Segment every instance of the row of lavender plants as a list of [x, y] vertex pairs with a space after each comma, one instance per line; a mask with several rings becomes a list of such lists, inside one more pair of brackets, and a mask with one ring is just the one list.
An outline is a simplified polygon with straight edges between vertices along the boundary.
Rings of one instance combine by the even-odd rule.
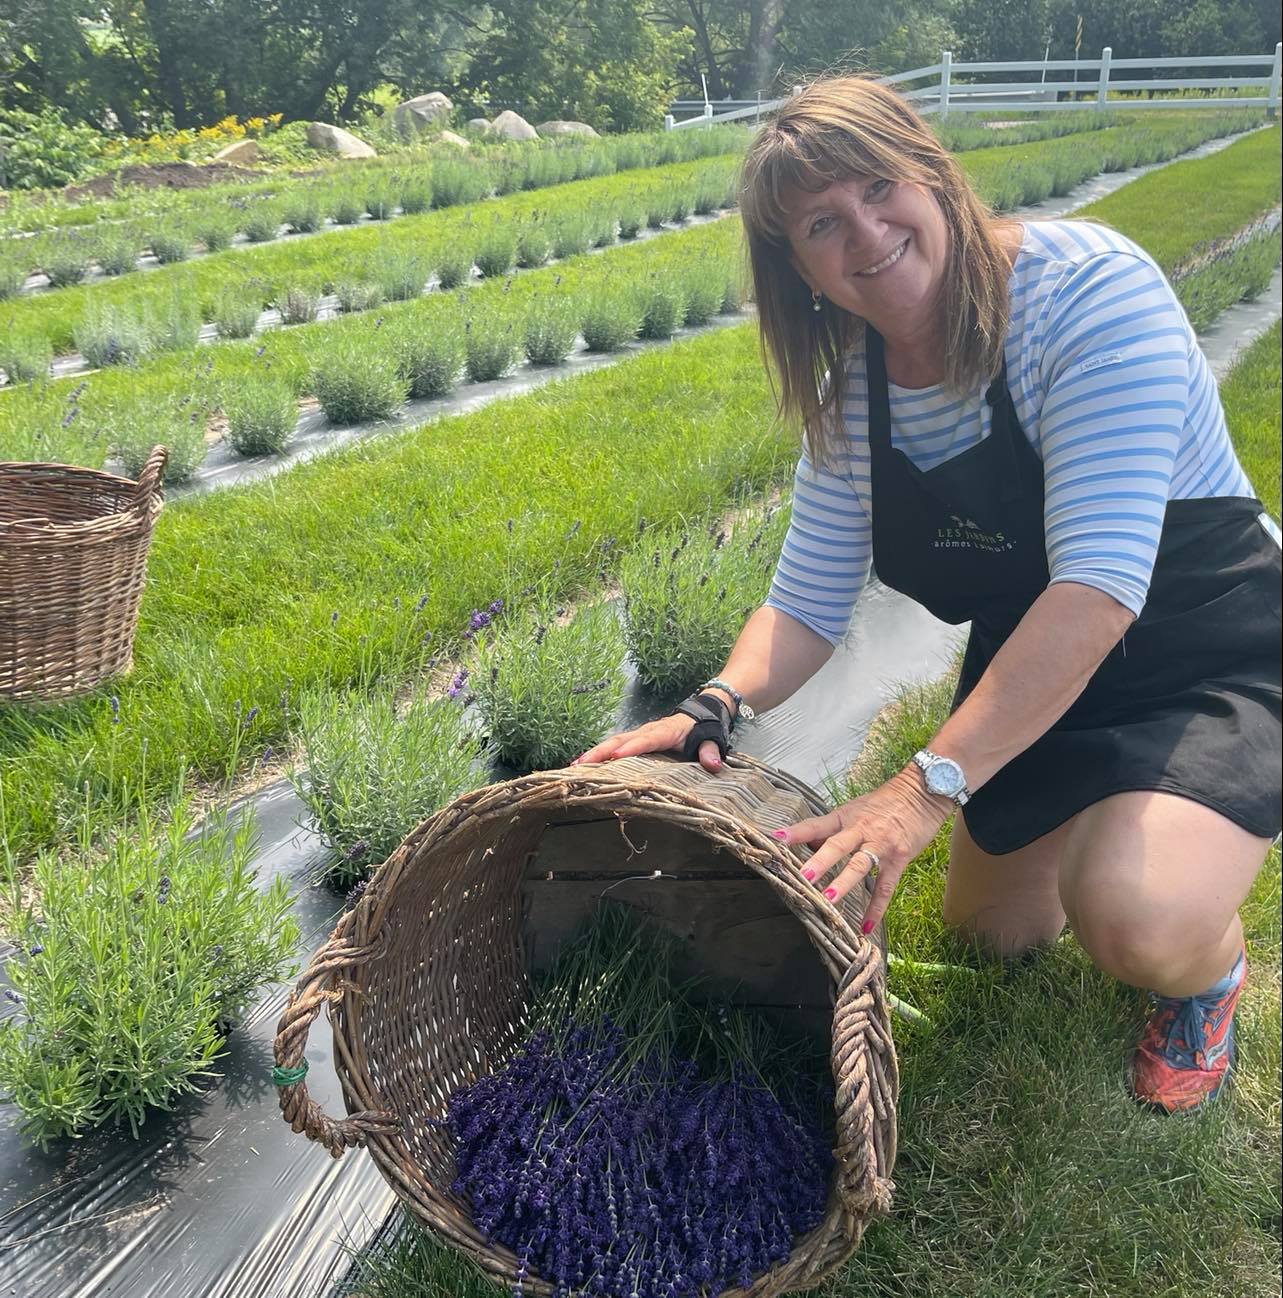
[[[297, 426], [301, 398], [315, 397], [330, 424], [349, 426], [394, 418], [408, 400], [445, 397], [459, 381], [484, 382], [502, 378], [520, 365], [556, 366], [577, 350], [616, 352], [638, 337], [659, 340], [740, 309], [741, 295], [737, 232], [727, 223], [711, 223], [650, 243], [577, 258], [514, 278], [497, 277], [468, 290], [432, 293], [358, 316], [264, 334], [261, 340], [192, 351], [189, 330], [186, 354], [155, 360], [137, 376], [108, 368], [75, 383], [32, 381], [0, 404], [0, 447], [7, 458], [56, 460], [100, 466], [111, 455], [135, 474], [158, 441], [171, 447], [165, 480], [179, 483], [198, 471], [211, 445], [211, 417], [221, 407], [229, 445], [240, 455], [280, 452]], [[106, 321], [107, 337], [129, 340]], [[416, 283], [424, 270], [420, 266], [407, 277]]]

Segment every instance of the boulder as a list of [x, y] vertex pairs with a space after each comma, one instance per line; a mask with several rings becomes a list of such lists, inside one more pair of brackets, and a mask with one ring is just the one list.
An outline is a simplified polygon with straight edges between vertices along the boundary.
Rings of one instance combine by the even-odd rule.
[[536, 129], [540, 137], [577, 135], [592, 137], [597, 137], [598, 133], [586, 122], [555, 120], [539, 124]]
[[471, 146], [468, 140], [449, 130], [443, 130], [440, 134], [439, 138], [442, 143], [448, 144], [460, 149], [468, 150]]
[[409, 99], [397, 105], [393, 111], [394, 124], [403, 135], [417, 133], [430, 127], [440, 118], [446, 117], [453, 112], [454, 105], [446, 95], [440, 92], [432, 92]]
[[316, 151], [334, 154], [341, 158], [348, 159], [374, 158], [378, 155], [373, 148], [349, 132], [327, 123], [313, 122], [306, 127], [306, 143]]
[[478, 134], [488, 135], [492, 133], [493, 129], [489, 120], [482, 117], [470, 119], [465, 125], [465, 129]]
[[512, 140], [533, 140], [538, 138], [535, 128], [518, 114], [510, 110], [505, 110], [497, 115], [491, 125], [493, 133], [502, 138]]
[[242, 139], [226, 146], [214, 155], [213, 161], [240, 164], [245, 164], [257, 162], [259, 158], [259, 147], [257, 141], [253, 139]]

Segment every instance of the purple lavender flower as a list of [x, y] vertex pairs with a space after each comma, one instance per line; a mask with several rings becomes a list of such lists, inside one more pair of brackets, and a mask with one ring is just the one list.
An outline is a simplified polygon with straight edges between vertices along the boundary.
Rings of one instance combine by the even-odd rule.
[[120, 715], [120, 708], [118, 696], [114, 695], [110, 697], [109, 703], [111, 711], [111, 721], [114, 726], [119, 723]]
[[490, 613], [473, 608], [469, 622], [469, 629], [474, 632], [480, 630], [489, 625], [492, 619]]
[[469, 677], [469, 670], [465, 668], [459, 670], [452, 679], [446, 691], [447, 695], [450, 699], [455, 699], [463, 689]]

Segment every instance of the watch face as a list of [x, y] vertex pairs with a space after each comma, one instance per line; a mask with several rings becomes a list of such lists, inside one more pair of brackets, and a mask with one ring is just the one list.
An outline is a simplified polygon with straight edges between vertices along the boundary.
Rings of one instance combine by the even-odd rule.
[[948, 758], [941, 758], [933, 762], [925, 773], [925, 783], [931, 793], [953, 798], [965, 789], [965, 778], [959, 765]]

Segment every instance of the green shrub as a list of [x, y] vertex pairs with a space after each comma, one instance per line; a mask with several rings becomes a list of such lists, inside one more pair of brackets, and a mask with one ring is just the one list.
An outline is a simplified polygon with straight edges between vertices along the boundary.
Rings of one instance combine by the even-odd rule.
[[1280, 259], [1280, 234], [1277, 228], [1254, 233], [1194, 262], [1189, 268], [1177, 267], [1172, 276], [1176, 293], [1195, 331], [1205, 330], [1227, 307], [1244, 300], [1254, 300], [1265, 290]]
[[215, 303], [212, 317], [220, 339], [243, 339], [251, 336], [258, 324], [262, 309], [261, 303], [257, 297], [246, 297], [229, 290], [224, 292]]
[[692, 203], [693, 212], [698, 215], [710, 215], [720, 207], [724, 194], [724, 186], [718, 184], [711, 180], [704, 180], [696, 183], [693, 190]]
[[691, 266], [686, 272], [682, 281], [686, 301], [684, 323], [692, 327], [704, 326], [717, 315], [722, 308], [727, 286], [727, 276], [724, 268], [708, 264]]
[[79, 177], [100, 154], [105, 138], [88, 126], [68, 124], [55, 108], [46, 108], [36, 115], [17, 108], [0, 109], [0, 189], [37, 189], [64, 186]]
[[580, 330], [588, 350], [594, 352], [614, 352], [637, 337], [640, 324], [640, 313], [632, 294], [626, 291], [605, 289], [595, 291], [587, 300], [581, 314]]
[[139, 235], [126, 228], [120, 228], [104, 235], [98, 240], [95, 256], [100, 269], [104, 274], [112, 277], [134, 272], [142, 250], [143, 241]]
[[508, 374], [520, 359], [523, 340], [514, 330], [512, 322], [502, 317], [472, 319], [465, 327], [465, 370], [471, 382], [483, 382], [498, 379]]
[[691, 211], [691, 201], [683, 191], [678, 190], [673, 193], [669, 205], [668, 219], [675, 224], [682, 224], [689, 218]]
[[601, 210], [590, 210], [587, 215], [588, 235], [591, 247], [602, 248], [609, 246], [615, 241], [616, 231], [616, 224], [613, 213]]
[[581, 609], [568, 623], [560, 624], [557, 609], [542, 599], [533, 607], [516, 614], [498, 631], [488, 627], [477, 635], [469, 660], [467, 686], [473, 692], [488, 740], [500, 760], [519, 771], [560, 768], [602, 738], [610, 728], [623, 693], [624, 638], [617, 619], [608, 604], [598, 604]]
[[303, 765], [291, 773], [291, 781], [310, 812], [323, 841], [337, 855], [329, 875], [339, 884], [350, 884], [385, 859], [417, 824], [464, 792], [484, 783], [483, 744], [465, 723], [463, 709], [457, 701], [415, 695], [399, 708], [392, 687], [378, 684], [368, 693], [313, 692], [300, 699], [293, 729]]
[[151, 332], [143, 320], [121, 309], [108, 307], [104, 308], [92, 308], [73, 330], [74, 346], [91, 368], [98, 368], [114, 365], [135, 365], [151, 350]]
[[564, 298], [556, 301], [543, 300], [533, 305], [527, 317], [524, 340], [524, 348], [527, 359], [534, 365], [555, 365], [564, 362], [574, 348], [578, 332], [578, 311], [574, 302]]
[[208, 449], [205, 437], [209, 413], [208, 405], [193, 393], [183, 397], [141, 397], [124, 401], [105, 412], [107, 443], [111, 451], [122, 463], [128, 476], [137, 478], [155, 446], [163, 443], [170, 451], [161, 479], [167, 484], [176, 484], [188, 481], [204, 462]]
[[386, 301], [402, 301], [415, 299], [423, 294], [427, 279], [427, 271], [422, 261], [415, 254], [400, 253], [389, 256], [378, 264], [372, 273]]
[[54, 288], [66, 287], [81, 283], [88, 273], [93, 260], [91, 245], [80, 236], [72, 234], [63, 236], [51, 242], [47, 251], [42, 258], [42, 268]]
[[510, 228], [497, 224], [492, 230], [482, 237], [474, 253], [474, 261], [482, 278], [491, 278], [505, 275], [513, 269], [516, 255], [516, 240]]
[[312, 373], [309, 385], [329, 421], [337, 425], [353, 425], [391, 418], [406, 401], [409, 385], [398, 371], [397, 360], [386, 348], [366, 346], [354, 338], [337, 340], [327, 347]]
[[365, 210], [363, 201], [350, 191], [345, 191], [333, 196], [329, 210], [330, 218], [338, 225], [350, 225], [355, 224], [359, 221]]
[[558, 260], [585, 253], [592, 245], [593, 230], [586, 215], [582, 213], [570, 213], [560, 216], [551, 223], [552, 231], [553, 254]]
[[250, 243], [261, 243], [274, 240], [279, 236], [282, 224], [281, 213], [275, 203], [265, 202], [258, 202], [249, 207], [240, 224], [240, 229]]
[[516, 254], [516, 264], [524, 269], [531, 269], [544, 265], [549, 259], [552, 253], [552, 240], [542, 222], [533, 222], [523, 227], [517, 241]]
[[465, 358], [464, 335], [452, 319], [437, 320], [411, 317], [397, 322], [389, 336], [389, 342], [396, 352], [399, 373], [409, 386], [409, 396], [414, 399], [436, 398], [444, 395], [455, 386]]
[[470, 279], [473, 267], [473, 256], [471, 250], [456, 244], [444, 250], [438, 260], [435, 269], [439, 288], [448, 291], [463, 285]]
[[220, 212], [204, 212], [194, 219], [191, 229], [194, 236], [208, 253], [215, 253], [230, 247], [238, 229], [237, 221], [230, 215]]
[[407, 215], [420, 214], [429, 210], [432, 205], [433, 192], [430, 184], [423, 180], [414, 180], [403, 185], [398, 194], [398, 201], [402, 212]]
[[30, 382], [48, 375], [53, 356], [52, 345], [45, 334], [20, 333], [14, 332], [0, 338], [0, 367], [6, 372], [8, 384]]
[[30, 264], [24, 260], [9, 256], [2, 256], [0, 260], [0, 301], [8, 300], [19, 295], [30, 273]]
[[746, 286], [742, 275], [738, 269], [731, 269], [727, 274], [723, 290], [720, 312], [724, 314], [736, 313], [742, 309], [746, 296]]
[[441, 161], [434, 166], [432, 174], [433, 196], [433, 208], [439, 208], [475, 202], [487, 196], [490, 191], [490, 181], [488, 175], [475, 165], [453, 161]]
[[190, 804], [179, 802], [165, 825], [144, 812], [129, 826], [82, 826], [74, 853], [45, 852], [36, 859], [25, 894], [13, 871], [7, 927], [17, 950], [5, 968], [22, 1008], [0, 1026], [0, 1090], [17, 1104], [25, 1137], [41, 1146], [110, 1122], [127, 1121], [135, 1137], [150, 1108], [169, 1108], [177, 1095], [198, 1090], [222, 1048], [224, 1033], [251, 1005], [258, 989], [290, 974], [299, 933], [283, 878], [261, 889], [255, 882], [253, 824], [246, 816], [235, 826], [218, 810], [200, 822]]
[[200, 312], [179, 293], [175, 292], [166, 306], [153, 316], [149, 328], [150, 351], [170, 351], [191, 349], [197, 345], [201, 324]]
[[325, 222], [325, 215], [317, 198], [312, 194], [302, 194], [292, 198], [284, 205], [281, 214], [291, 233], [310, 233], [320, 230]]
[[377, 185], [365, 197], [365, 211], [373, 220], [378, 221], [389, 219], [395, 214], [396, 204], [396, 195], [388, 185]]
[[171, 224], [163, 226], [153, 231], [148, 238], [152, 253], [160, 264], [167, 265], [179, 263], [188, 259], [192, 252], [192, 237], [185, 227]]
[[334, 293], [338, 301], [338, 309], [344, 313], [359, 312], [377, 308], [384, 300], [383, 290], [379, 284], [366, 281], [344, 280], [335, 285]]
[[294, 285], [287, 288], [275, 298], [273, 304], [279, 314], [283, 324], [294, 325], [309, 323], [317, 319], [320, 303], [320, 295], [312, 289], [304, 285]]
[[631, 202], [620, 209], [617, 218], [619, 236], [620, 240], [631, 240], [637, 237], [640, 231], [646, 223], [646, 212], [637, 202]]
[[663, 228], [665, 222], [670, 219], [670, 202], [665, 196], [656, 194], [650, 198], [647, 205], [646, 218], [647, 227], [657, 231]]
[[277, 454], [282, 450], [295, 430], [298, 419], [297, 400], [291, 387], [285, 382], [265, 376], [255, 376], [241, 380], [223, 396], [222, 406], [227, 422], [226, 440], [237, 453], [243, 455], [260, 455]]
[[684, 297], [680, 285], [653, 272], [640, 291], [638, 302], [641, 313], [639, 332], [641, 337], [649, 339], [666, 339], [671, 337], [683, 322], [685, 309]]
[[621, 561], [619, 578], [624, 597], [624, 631], [629, 651], [642, 682], [662, 692], [694, 687], [721, 669], [747, 617], [765, 598], [787, 526], [788, 510], [754, 508], [742, 513], [732, 532], [695, 525], [645, 536]]

